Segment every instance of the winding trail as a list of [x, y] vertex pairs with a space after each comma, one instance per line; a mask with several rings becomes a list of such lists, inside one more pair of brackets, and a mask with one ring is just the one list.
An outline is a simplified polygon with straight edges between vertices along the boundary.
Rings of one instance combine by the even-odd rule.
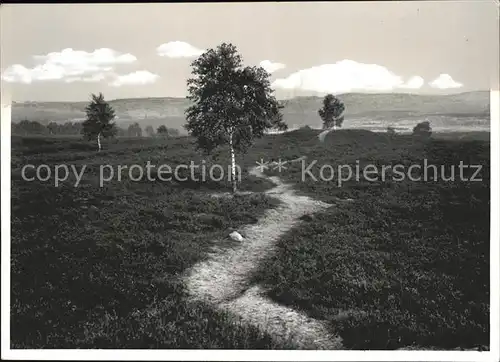
[[[276, 186], [266, 192], [282, 202], [278, 207], [267, 211], [255, 224], [245, 226], [239, 230], [246, 237], [237, 247], [214, 250], [206, 261], [197, 264], [188, 271], [184, 279], [190, 300], [201, 301], [216, 309], [225, 311], [235, 316], [244, 322], [254, 326], [273, 337], [276, 342], [294, 346], [299, 349], [342, 349], [342, 341], [339, 336], [331, 335], [323, 323], [293, 309], [276, 303], [267, 297], [260, 286], [249, 286], [249, 279], [259, 266], [259, 262], [272, 253], [278, 240], [287, 232], [299, 223], [302, 216], [324, 210], [332, 205], [303, 196], [296, 195], [290, 184], [283, 183], [279, 177], [268, 177], [255, 167], [248, 171], [252, 175], [272, 181]], [[300, 158], [290, 162], [300, 162], [304, 158]]]

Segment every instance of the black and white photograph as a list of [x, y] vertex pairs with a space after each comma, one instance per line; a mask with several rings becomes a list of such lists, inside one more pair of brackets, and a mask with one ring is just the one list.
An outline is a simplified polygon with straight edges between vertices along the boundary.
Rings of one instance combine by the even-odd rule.
[[2, 359], [268, 361], [499, 361], [499, 192], [500, 180], [499, 1], [465, 1], [213, 2], [91, 3], [7, 3], [0, 5], [1, 87]]

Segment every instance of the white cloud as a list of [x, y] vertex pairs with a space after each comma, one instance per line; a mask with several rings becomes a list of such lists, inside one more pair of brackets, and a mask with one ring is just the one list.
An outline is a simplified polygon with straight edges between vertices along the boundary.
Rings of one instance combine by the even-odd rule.
[[159, 77], [158, 75], [145, 70], [137, 71], [124, 75], [117, 75], [114, 81], [110, 83], [111, 86], [118, 87], [124, 85], [142, 85], [154, 83]]
[[446, 74], [440, 74], [436, 79], [429, 83], [430, 86], [434, 88], [442, 89], [459, 88], [463, 86], [463, 84], [458, 82], [454, 81], [450, 75]]
[[28, 84], [37, 81], [72, 79], [73, 81], [82, 76], [102, 72], [109, 72], [113, 70], [113, 65], [118, 64], [126, 64], [135, 62], [138, 59], [133, 55], [128, 53], [124, 54], [108, 48], [103, 48], [97, 49], [90, 53], [85, 51], [75, 50], [71, 48], [67, 48], [59, 52], [52, 52], [45, 55], [36, 55], [34, 58], [36, 65], [30, 68], [20, 64], [15, 64], [7, 68], [1, 78], [7, 82], [15, 82]]
[[419, 89], [423, 86], [424, 82], [424, 80], [422, 77], [418, 76], [414, 76], [408, 80], [405, 84], [401, 85], [401, 88], [412, 89]]
[[188, 58], [197, 57], [201, 55], [204, 51], [193, 46], [188, 43], [180, 41], [171, 41], [173, 42], [164, 43], [157, 47], [157, 53], [159, 56], [163, 56], [171, 58]]
[[50, 64], [44, 64], [38, 65], [32, 68], [28, 68], [20, 64], [14, 64], [6, 69], [1, 78], [7, 82], [18, 83], [23, 83], [27, 84], [31, 83], [35, 80], [41, 81], [46, 80], [54, 80], [61, 79], [65, 76], [65, 71], [63, 67], [58, 65]]
[[138, 59], [133, 55], [128, 53], [124, 54], [108, 48], [103, 48], [97, 49], [90, 53], [85, 51], [74, 50], [71, 48], [67, 48], [59, 52], [53, 52], [40, 56], [35, 56], [34, 59], [45, 63], [58, 64], [67, 67], [79, 69], [84, 69], [87, 67], [97, 67], [105, 65], [120, 64], [126, 64], [135, 62]]
[[401, 77], [393, 73], [386, 68], [380, 65], [359, 63], [351, 60], [343, 60], [333, 64], [326, 64], [297, 71], [286, 78], [277, 79], [272, 84], [274, 88], [289, 89], [298, 89], [323, 93], [343, 93], [357, 91], [389, 91], [401, 88], [420, 88], [423, 83], [421, 77], [415, 76], [405, 83]]
[[282, 69], [286, 67], [285, 64], [281, 63], [273, 62], [269, 60], [263, 60], [259, 65], [263, 68], [269, 73], [272, 73], [278, 70]]

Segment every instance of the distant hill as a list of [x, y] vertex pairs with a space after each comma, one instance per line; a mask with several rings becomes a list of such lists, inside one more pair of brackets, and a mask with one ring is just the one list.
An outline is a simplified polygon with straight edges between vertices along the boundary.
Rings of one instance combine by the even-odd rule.
[[[371, 120], [391, 124], [398, 121], [417, 119], [428, 116], [449, 116], [450, 119], [469, 118], [489, 119], [489, 106], [490, 96], [489, 91], [479, 91], [450, 95], [422, 95], [389, 93], [383, 94], [353, 93], [344, 94], [337, 96], [345, 103], [346, 109], [345, 119], [351, 123], [357, 120]], [[164, 124], [169, 127], [181, 129], [185, 123], [184, 112], [190, 103], [186, 98], [150, 98], [120, 99], [109, 101], [116, 111], [118, 125], [125, 127], [134, 122], [138, 122], [145, 127], [148, 123], [154, 127]], [[12, 121], [18, 122], [24, 119], [35, 120], [45, 124], [51, 121], [61, 122], [82, 120], [85, 116], [84, 111], [87, 102], [25, 102], [12, 104]], [[293, 128], [308, 125], [314, 127], [318, 127], [322, 124], [316, 112], [321, 106], [322, 98], [314, 96], [305, 96], [283, 100], [284, 107], [283, 112], [285, 121]]]

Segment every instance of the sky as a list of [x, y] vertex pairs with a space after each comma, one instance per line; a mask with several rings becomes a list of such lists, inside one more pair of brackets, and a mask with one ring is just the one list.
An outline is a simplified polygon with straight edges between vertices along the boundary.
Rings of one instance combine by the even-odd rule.
[[361, 92], [402, 92], [439, 94], [491, 89], [493, 81], [498, 84], [499, 45], [498, 6], [494, 1], [466, 1], [385, 2], [261, 3], [65, 4], [20, 4], [2, 5], [0, 9], [1, 63], [2, 91], [9, 93], [13, 101], [86, 101], [91, 93], [102, 92], [107, 99], [146, 97], [183, 97], [187, 96], [186, 81], [190, 76], [192, 61], [204, 51], [225, 42], [233, 43], [241, 54], [245, 65], [260, 65], [270, 73], [272, 85], [278, 98], [310, 94]]

